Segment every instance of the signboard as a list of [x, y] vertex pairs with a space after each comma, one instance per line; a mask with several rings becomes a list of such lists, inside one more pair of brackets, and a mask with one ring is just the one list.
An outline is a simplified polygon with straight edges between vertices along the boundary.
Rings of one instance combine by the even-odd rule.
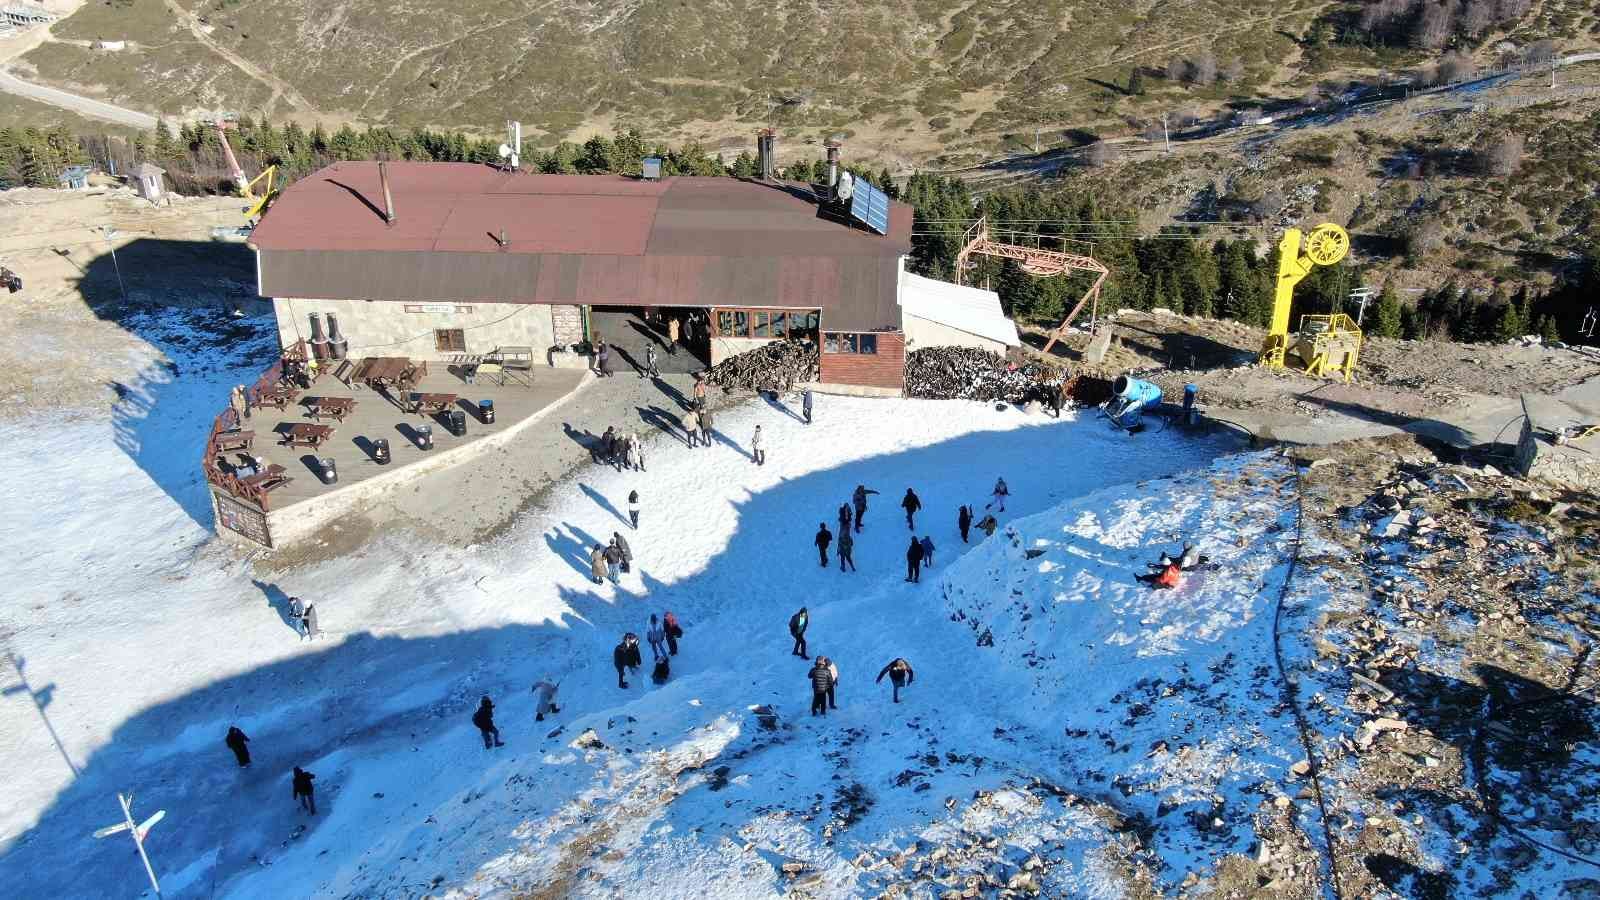
[[407, 304], [404, 308], [406, 313], [419, 314], [463, 314], [473, 312], [473, 307], [469, 305], [443, 304]]
[[266, 547], [273, 547], [265, 513], [242, 503], [222, 492], [213, 490], [217, 524]]

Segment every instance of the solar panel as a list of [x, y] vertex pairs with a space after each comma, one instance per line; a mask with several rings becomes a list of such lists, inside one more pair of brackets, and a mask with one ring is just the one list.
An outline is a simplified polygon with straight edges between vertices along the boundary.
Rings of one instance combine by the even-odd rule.
[[856, 179], [850, 209], [851, 217], [877, 233], [887, 235], [889, 228], [889, 201], [888, 196], [864, 179]]

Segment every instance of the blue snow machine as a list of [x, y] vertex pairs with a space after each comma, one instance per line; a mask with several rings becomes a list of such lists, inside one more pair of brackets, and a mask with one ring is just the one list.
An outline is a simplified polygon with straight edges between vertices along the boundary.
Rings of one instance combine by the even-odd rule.
[[1114, 381], [1112, 387], [1113, 396], [1102, 409], [1115, 426], [1132, 433], [1143, 430], [1142, 416], [1144, 409], [1160, 404], [1162, 397], [1162, 388], [1151, 382], [1132, 378], [1127, 375], [1118, 375]]

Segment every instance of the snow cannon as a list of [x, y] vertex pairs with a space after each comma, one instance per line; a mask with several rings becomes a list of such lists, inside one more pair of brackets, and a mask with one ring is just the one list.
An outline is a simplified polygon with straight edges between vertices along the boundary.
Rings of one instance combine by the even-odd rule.
[[1163, 390], [1155, 383], [1133, 378], [1125, 374], [1117, 376], [1112, 385], [1113, 398], [1107, 403], [1107, 414], [1114, 424], [1127, 430], [1136, 430], [1139, 426], [1142, 412], [1145, 408], [1160, 403]]

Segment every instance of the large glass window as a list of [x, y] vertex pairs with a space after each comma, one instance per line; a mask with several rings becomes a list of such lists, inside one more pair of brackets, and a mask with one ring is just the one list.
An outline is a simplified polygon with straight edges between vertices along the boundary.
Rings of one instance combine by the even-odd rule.
[[756, 338], [769, 338], [773, 337], [771, 330], [771, 314], [766, 312], [754, 312], [754, 318], [755, 324], [752, 336]]
[[733, 313], [730, 311], [718, 311], [716, 321], [717, 333], [722, 336], [731, 336], [733, 325]]
[[876, 334], [860, 334], [858, 342], [858, 352], [862, 354], [877, 354]]
[[776, 339], [781, 339], [786, 337], [786, 314], [781, 312], [771, 314], [771, 327], [772, 337]]
[[824, 352], [834, 354], [868, 354], [875, 355], [877, 351], [877, 335], [869, 333], [829, 332], [825, 334]]
[[730, 333], [732, 336], [743, 337], [749, 336], [750, 312], [743, 310], [737, 310], [733, 312], [733, 325]]

